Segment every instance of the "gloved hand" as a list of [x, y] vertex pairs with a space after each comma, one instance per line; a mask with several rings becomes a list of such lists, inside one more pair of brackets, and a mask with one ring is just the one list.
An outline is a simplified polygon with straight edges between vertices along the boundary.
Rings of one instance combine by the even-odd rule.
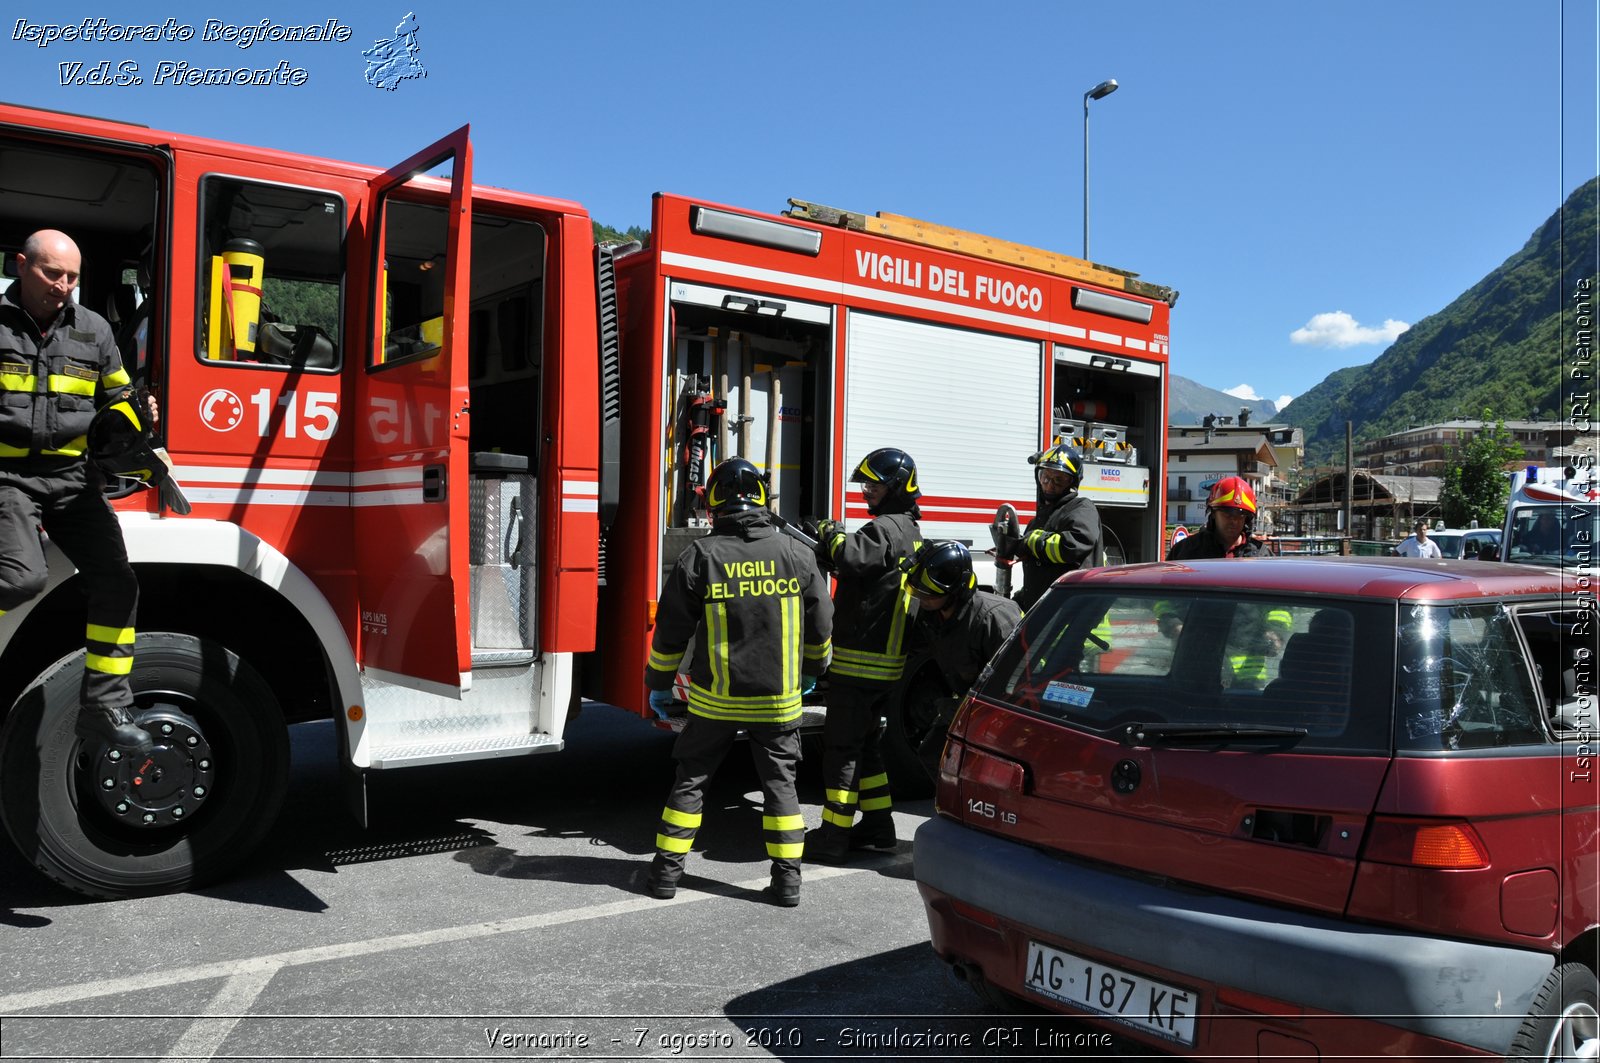
[[658, 718], [662, 720], [668, 720], [668, 711], [674, 700], [671, 690], [654, 690], [649, 693], [649, 706]]
[[800, 692], [802, 696], [809, 695], [815, 691], [817, 684], [817, 680], [815, 676], [807, 675], [803, 675], [801, 679]]

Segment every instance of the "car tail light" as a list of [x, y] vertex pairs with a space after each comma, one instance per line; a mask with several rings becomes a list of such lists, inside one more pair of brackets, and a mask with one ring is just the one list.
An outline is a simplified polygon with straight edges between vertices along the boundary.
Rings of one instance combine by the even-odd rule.
[[1364, 859], [1375, 862], [1422, 868], [1467, 870], [1489, 867], [1487, 849], [1476, 831], [1466, 821], [1442, 821], [1379, 817], [1374, 821], [1368, 837]]
[[1025, 792], [1025, 769], [1023, 764], [967, 746], [960, 766], [962, 779], [968, 783], [1010, 791], [1020, 795]]

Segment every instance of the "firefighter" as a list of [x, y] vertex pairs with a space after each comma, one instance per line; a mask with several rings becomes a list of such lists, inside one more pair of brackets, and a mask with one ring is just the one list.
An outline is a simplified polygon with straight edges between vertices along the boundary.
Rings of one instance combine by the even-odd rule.
[[746, 732], [764, 794], [763, 830], [772, 868], [767, 894], [772, 903], [787, 907], [798, 905], [804, 826], [795, 786], [803, 689], [809, 689], [828, 664], [833, 613], [825, 582], [808, 547], [780, 533], [767, 506], [767, 482], [750, 462], [734, 457], [717, 465], [707, 483], [706, 502], [713, 521], [711, 535], [693, 542], [681, 555], [661, 595], [645, 678], [651, 707], [665, 719], [672, 686], [690, 644], [688, 719], [675, 744], [676, 778], [661, 817], [646, 890], [657, 899], [673, 898], [701, 820], [704, 789], [740, 731]]
[[1020, 560], [1023, 570], [1023, 585], [1015, 599], [1023, 611], [1029, 609], [1060, 576], [1080, 568], [1095, 567], [1105, 563], [1100, 517], [1093, 501], [1077, 491], [1082, 475], [1082, 456], [1076, 449], [1059, 442], [1028, 459], [1035, 467], [1037, 510], [1019, 540], [1004, 551]]
[[41, 527], [80, 572], [87, 601], [86, 656], [76, 727], [78, 736], [143, 755], [153, 748], [152, 738], [136, 721], [131, 685], [138, 583], [128, 560], [121, 528], [104, 495], [101, 470], [85, 459], [95, 408], [127, 397], [133, 390], [108, 321], [71, 300], [81, 270], [81, 253], [72, 239], [60, 231], [44, 230], [29, 236], [16, 258], [19, 277], [0, 297], [0, 422], [0, 614], [18, 607], [44, 590], [48, 573], [39, 531]]
[[936, 540], [925, 543], [907, 568], [906, 587], [919, 606], [911, 641], [917, 651], [930, 653], [955, 696], [938, 699], [934, 719], [918, 750], [932, 774], [958, 704], [1022, 618], [1018, 604], [997, 594], [978, 589], [968, 548], [956, 540]]
[[1187, 537], [1172, 545], [1167, 554], [1168, 561], [1214, 558], [1239, 558], [1265, 556], [1269, 553], [1264, 543], [1250, 535], [1257, 510], [1256, 496], [1246, 481], [1237, 475], [1220, 478], [1210, 489], [1207, 501], [1207, 524], [1199, 533]]
[[914, 460], [902, 450], [882, 447], [869, 453], [850, 475], [851, 482], [860, 483], [871, 521], [849, 534], [834, 520], [820, 523], [818, 555], [836, 577], [833, 661], [828, 673], [823, 766], [824, 803], [821, 825], [807, 835], [807, 851], [813, 860], [842, 863], [851, 849], [893, 849], [897, 843], [888, 777], [879, 747], [881, 721], [890, 688], [901, 679], [905, 664], [910, 607], [901, 564], [919, 548], [920, 493]]

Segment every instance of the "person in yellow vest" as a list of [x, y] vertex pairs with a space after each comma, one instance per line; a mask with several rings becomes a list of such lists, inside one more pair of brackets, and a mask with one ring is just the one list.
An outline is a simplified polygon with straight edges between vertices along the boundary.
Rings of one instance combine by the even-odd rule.
[[1268, 681], [1268, 659], [1280, 657], [1293, 626], [1293, 616], [1286, 608], [1269, 608], [1264, 615], [1260, 635], [1253, 640], [1254, 644], [1248, 651], [1230, 655], [1228, 661], [1231, 686], [1238, 689], [1263, 689]]

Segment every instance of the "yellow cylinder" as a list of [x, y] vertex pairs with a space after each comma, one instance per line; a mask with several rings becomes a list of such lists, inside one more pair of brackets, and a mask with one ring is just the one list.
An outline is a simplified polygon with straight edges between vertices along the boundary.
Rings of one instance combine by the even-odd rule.
[[222, 258], [228, 273], [228, 285], [231, 290], [231, 315], [233, 347], [239, 355], [253, 357], [256, 351], [264, 275], [264, 249], [257, 241], [240, 238], [228, 241], [223, 247]]

